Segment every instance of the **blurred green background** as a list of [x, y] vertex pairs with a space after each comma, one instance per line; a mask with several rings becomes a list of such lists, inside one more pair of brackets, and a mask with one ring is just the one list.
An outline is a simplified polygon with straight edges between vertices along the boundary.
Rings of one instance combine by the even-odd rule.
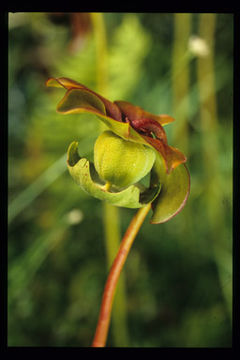
[[121, 238], [136, 210], [112, 208], [85, 194], [73, 181], [66, 169], [66, 153], [68, 145], [75, 140], [79, 141], [79, 153], [91, 159], [94, 142], [101, 129], [98, 119], [88, 115], [61, 115], [56, 113], [56, 105], [65, 93], [62, 89], [47, 89], [44, 84], [48, 77], [68, 77], [80, 82], [112, 100], [127, 100], [155, 114], [167, 113], [177, 120], [165, 127], [170, 144], [182, 150], [187, 156], [191, 179], [191, 192], [187, 204], [181, 213], [165, 224], [149, 225], [150, 214], [143, 224], [127, 260], [117, 293], [107, 347], [231, 347], [232, 277], [232, 128], [233, 106], [233, 14], [110, 13], [9, 13], [9, 92], [8, 223], [8, 346], [90, 346], [97, 322], [102, 293], [108, 270]]

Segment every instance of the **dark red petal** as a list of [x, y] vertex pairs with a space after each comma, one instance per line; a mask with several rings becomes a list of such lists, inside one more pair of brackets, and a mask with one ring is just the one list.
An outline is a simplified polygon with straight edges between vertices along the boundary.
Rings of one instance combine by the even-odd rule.
[[163, 128], [159, 123], [154, 120], [145, 118], [141, 118], [143, 119], [135, 119], [131, 121], [130, 122], [133, 127], [137, 130], [139, 130], [145, 132], [149, 135], [152, 133], [159, 139], [163, 141], [163, 142], [167, 144], [167, 139], [166, 134]]
[[107, 115], [118, 121], [121, 121], [122, 116], [120, 111], [117, 105], [98, 94], [92, 90], [88, 88], [82, 84], [68, 78], [62, 77], [58, 78], [49, 78], [46, 84], [48, 86], [53, 86], [57, 87], [61, 86], [69, 90], [70, 89], [84, 89], [90, 92], [96, 96], [104, 103]]
[[140, 119], [145, 118], [150, 119], [155, 121], [161, 125], [164, 125], [174, 121], [174, 120], [171, 116], [164, 114], [159, 115], [155, 115], [151, 113], [146, 111], [140, 107], [132, 104], [126, 101], [114, 101], [114, 102], [119, 108], [124, 115], [126, 117], [130, 120]]
[[167, 173], [169, 173], [175, 168], [182, 163], [186, 163], [187, 159], [184, 154], [179, 151], [179, 150], [175, 148], [170, 146], [158, 139], [155, 139], [145, 135], [141, 135], [145, 140], [148, 143], [152, 146], [162, 155], [165, 165]]

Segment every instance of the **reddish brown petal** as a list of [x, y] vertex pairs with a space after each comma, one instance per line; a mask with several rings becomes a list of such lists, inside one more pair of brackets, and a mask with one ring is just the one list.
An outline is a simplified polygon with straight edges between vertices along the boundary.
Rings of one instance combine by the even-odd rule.
[[105, 107], [102, 101], [96, 96], [92, 93], [85, 89], [75, 88], [70, 88], [66, 93], [63, 98], [59, 103], [57, 107], [57, 111], [63, 113], [74, 113], [89, 112], [94, 114], [98, 114], [105, 115]]
[[174, 121], [174, 120], [171, 116], [164, 114], [159, 115], [155, 115], [151, 113], [146, 111], [140, 107], [125, 101], [114, 101], [114, 102], [120, 109], [125, 116], [130, 120], [132, 120], [146, 118], [156, 121], [161, 125], [164, 125]]
[[154, 114], [153, 116], [154, 120], [155, 120], [161, 124], [161, 125], [165, 125], [174, 121], [176, 120], [172, 117], [166, 114], [162, 114], [155, 116]]
[[162, 156], [163, 157], [167, 173], [169, 173], [175, 168], [182, 163], [185, 163], [187, 160], [184, 154], [179, 151], [179, 150], [164, 143], [161, 140], [152, 138], [148, 136], [142, 135], [141, 135], [147, 143], [148, 143], [156, 149]]
[[121, 121], [121, 113], [117, 105], [108, 100], [90, 89], [83, 85], [73, 80], [63, 77], [59, 77], [61, 78], [49, 78], [46, 84], [48, 86], [63, 87], [69, 90], [75, 88], [80, 89], [84, 89], [92, 93], [96, 96], [104, 103], [106, 110], [107, 115], [118, 121]]
[[131, 125], [137, 130], [139, 130], [146, 133], [150, 137], [153, 132], [155, 136], [162, 141], [167, 144], [167, 139], [166, 134], [162, 126], [157, 122], [155, 120], [149, 119], [143, 118], [145, 119], [138, 119], [130, 121]]

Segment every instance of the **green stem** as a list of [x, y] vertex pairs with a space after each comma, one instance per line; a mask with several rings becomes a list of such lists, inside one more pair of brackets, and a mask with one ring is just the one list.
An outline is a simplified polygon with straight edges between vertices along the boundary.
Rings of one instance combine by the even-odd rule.
[[223, 207], [219, 206], [222, 202], [221, 180], [219, 166], [219, 154], [220, 150], [218, 137], [219, 131], [217, 109], [217, 105], [215, 81], [214, 45], [216, 25], [216, 14], [201, 14], [199, 24], [199, 36], [205, 40], [209, 47], [209, 53], [207, 57], [198, 58], [197, 66], [197, 70], [200, 104], [200, 115], [202, 130], [202, 151], [206, 182], [205, 185], [205, 198], [209, 221], [209, 228], [211, 235], [213, 250], [218, 269], [219, 277], [224, 298], [228, 307], [230, 318], [232, 313], [232, 286], [230, 281], [232, 268], [231, 257], [231, 241], [227, 241], [223, 231], [225, 222]]
[[[215, 24], [216, 18], [215, 14], [200, 14], [199, 32], [199, 36], [207, 42], [210, 51], [207, 57], [199, 57], [197, 63], [197, 71], [199, 91], [200, 109], [200, 115], [203, 137], [202, 141], [203, 147], [203, 159], [205, 168], [210, 180], [213, 172], [217, 174], [218, 172], [216, 158], [217, 160], [219, 152], [217, 137], [218, 129], [217, 108], [215, 90], [214, 51], [214, 42]], [[208, 96], [204, 96], [207, 90]]]
[[[179, 145], [178, 146], [188, 158], [189, 148], [189, 130], [188, 119], [190, 114], [189, 77], [189, 66], [191, 59], [188, 50], [188, 45], [191, 29], [191, 14], [178, 14], [174, 14], [174, 37], [172, 61], [172, 78], [173, 100], [173, 115], [177, 120], [172, 129], [172, 142]], [[190, 215], [188, 206], [184, 210], [185, 215], [182, 219], [182, 232], [184, 241], [183, 245], [189, 248], [189, 242], [190, 236], [186, 236], [189, 231]]]
[[177, 143], [187, 157], [188, 152], [188, 124], [187, 120], [189, 113], [189, 66], [188, 67], [190, 59], [188, 55], [188, 43], [190, 35], [191, 21], [191, 14], [174, 14], [174, 42], [173, 51], [172, 76], [173, 98], [173, 102], [174, 116], [178, 119], [173, 129], [173, 143]]
[[139, 209], [137, 213], [132, 220], [124, 236], [117, 254], [110, 271], [105, 287], [103, 295], [99, 318], [93, 342], [91, 347], [104, 347], [106, 343], [109, 326], [110, 322], [112, 306], [118, 280], [134, 240], [141, 227], [142, 224], [149, 211], [151, 208], [151, 204], [144, 207]]
[[44, 171], [37, 179], [18, 195], [12, 200], [8, 207], [8, 225], [12, 222], [16, 216], [28, 206], [50, 185], [61, 175], [66, 171], [66, 154], [65, 154], [60, 158], [51, 166]]
[[97, 70], [97, 83], [98, 91], [105, 96], [107, 96], [106, 92], [107, 90], [108, 77], [108, 73], [107, 50], [107, 44], [106, 31], [105, 27], [104, 20], [102, 13], [91, 13], [91, 17], [92, 21], [96, 47], [96, 52], [97, 64], [96, 62]]

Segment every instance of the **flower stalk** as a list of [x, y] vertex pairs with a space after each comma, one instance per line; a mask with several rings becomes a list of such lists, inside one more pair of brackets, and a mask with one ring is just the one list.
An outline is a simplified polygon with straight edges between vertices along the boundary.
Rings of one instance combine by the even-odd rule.
[[[108, 60], [107, 37], [105, 25], [104, 16], [102, 13], [90, 13], [95, 41], [96, 51], [96, 88], [101, 93], [107, 94], [109, 89], [108, 74]], [[103, 215], [102, 216], [104, 232], [104, 238], [107, 262], [108, 269], [109, 269], [116, 255], [121, 240], [120, 223], [120, 217], [119, 208], [104, 201], [102, 204]], [[122, 275], [119, 280], [116, 292], [116, 297], [115, 304], [113, 304], [112, 319], [112, 327], [113, 325], [112, 333], [114, 340], [114, 344], [117, 346], [126, 345], [128, 341], [128, 334], [126, 322], [127, 315], [126, 312], [126, 306], [125, 283], [124, 278]], [[111, 183], [106, 181], [105, 188], [106, 193], [110, 191]], [[100, 133], [105, 130], [105, 125], [100, 122]]]
[[135, 216], [133, 218], [123, 238], [119, 249], [116, 257], [110, 270], [103, 294], [101, 307], [98, 322], [96, 329], [95, 335], [92, 343], [92, 347], [104, 347], [106, 343], [108, 331], [110, 323], [111, 314], [112, 306], [116, 288], [120, 274], [125, 263], [130, 250], [135, 238], [139, 231], [144, 220], [148, 213], [151, 208], [151, 204], [149, 204], [144, 207], [139, 209]]

